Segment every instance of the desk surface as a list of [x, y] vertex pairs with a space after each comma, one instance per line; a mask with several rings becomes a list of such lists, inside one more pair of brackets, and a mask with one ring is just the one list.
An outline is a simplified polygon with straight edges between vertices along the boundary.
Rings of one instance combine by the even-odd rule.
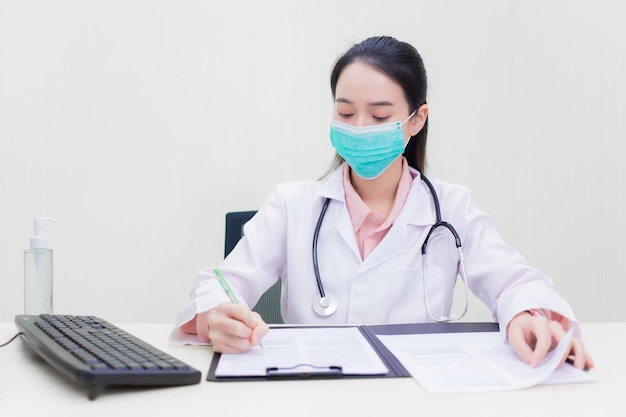
[[[119, 324], [119, 326], [202, 371], [203, 379], [199, 384], [181, 387], [124, 389], [107, 388], [95, 401], [88, 401], [86, 388], [76, 385], [58, 373], [34, 354], [23, 340], [19, 339], [0, 349], [0, 408], [3, 416], [63, 415], [70, 416], [122, 416], [127, 415], [190, 416], [202, 415], [231, 416], [332, 416], [345, 413], [356, 416], [377, 416], [414, 414], [413, 410], [426, 411], [432, 415], [511, 416], [556, 415], [624, 415], [622, 399], [626, 366], [623, 360], [626, 323], [583, 323], [581, 327], [585, 344], [597, 363], [592, 372], [598, 381], [589, 384], [545, 385], [515, 391], [475, 393], [435, 394], [426, 392], [414, 379], [407, 378], [243, 382], [209, 382], [205, 380], [212, 355], [211, 347], [171, 347], [167, 341], [172, 324]], [[0, 343], [4, 343], [17, 332], [14, 323], [0, 323]]]

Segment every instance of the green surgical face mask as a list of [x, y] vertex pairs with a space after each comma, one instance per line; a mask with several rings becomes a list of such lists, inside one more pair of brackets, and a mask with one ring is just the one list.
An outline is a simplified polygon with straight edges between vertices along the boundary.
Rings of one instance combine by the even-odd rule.
[[404, 151], [405, 145], [405, 140], [402, 126], [417, 112], [415, 111], [403, 122], [397, 122], [361, 127], [356, 127], [332, 119], [330, 129], [330, 135], [331, 143], [338, 153], [358, 176], [368, 180], [374, 179], [381, 175]]

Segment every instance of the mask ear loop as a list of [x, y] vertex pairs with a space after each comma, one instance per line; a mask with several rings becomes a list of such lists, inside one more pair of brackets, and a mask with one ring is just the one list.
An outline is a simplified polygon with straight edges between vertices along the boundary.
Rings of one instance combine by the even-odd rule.
[[[402, 124], [403, 125], [414, 116], [423, 105], [427, 104], [425, 100], [424, 102], [417, 107]], [[419, 130], [415, 128], [410, 132], [412, 133], [411, 137], [415, 136], [419, 131]]]
[[[418, 109], [416, 109], [400, 124], [401, 127], [409, 121], [416, 113]], [[406, 140], [405, 141], [404, 147], [406, 150], [406, 147], [408, 144], [412, 136], [413, 136], [418, 133], [417, 129], [413, 129], [412, 131], [412, 135]]]
[[401, 124], [401, 126], [402, 126], [415, 115], [418, 109], [414, 110]]

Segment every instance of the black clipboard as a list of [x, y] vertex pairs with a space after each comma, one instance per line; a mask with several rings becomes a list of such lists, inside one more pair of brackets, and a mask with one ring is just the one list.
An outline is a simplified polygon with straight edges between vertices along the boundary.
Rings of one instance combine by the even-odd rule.
[[[280, 380], [329, 379], [352, 378], [387, 378], [410, 377], [409, 373], [400, 362], [384, 345], [376, 336], [381, 335], [419, 334], [438, 333], [487, 332], [499, 332], [499, 323], [487, 322], [456, 323], [416, 323], [402, 324], [346, 326], [347, 327], [357, 327], [369, 343], [374, 349], [389, 371], [387, 374], [364, 375], [344, 374], [341, 367], [333, 366], [325, 368], [316, 368], [305, 364], [297, 365], [289, 369], [268, 368], [266, 376], [216, 376], [215, 373], [221, 357], [221, 353], [214, 353], [207, 375], [206, 380], [215, 382], [224, 381], [257, 381]], [[272, 326], [273, 329], [297, 328], [294, 326]], [[322, 328], [330, 326], [297, 326], [299, 328]]]

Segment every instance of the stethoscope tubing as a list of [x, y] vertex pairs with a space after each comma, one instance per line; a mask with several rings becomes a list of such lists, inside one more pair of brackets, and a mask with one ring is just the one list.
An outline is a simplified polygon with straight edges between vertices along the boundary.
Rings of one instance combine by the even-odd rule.
[[312, 246], [312, 255], [314, 271], [317, 283], [319, 294], [322, 299], [325, 298], [325, 291], [322, 283], [320, 274], [319, 270], [318, 253], [317, 247], [320, 229], [324, 218], [330, 202], [330, 198], [326, 198], [322, 208], [315, 228]]
[[[314, 297], [313, 308], [316, 313], [322, 316], [327, 316], [331, 315], [336, 311], [337, 305], [337, 298], [331, 295], [326, 295], [319, 271], [318, 250], [318, 245], [319, 235], [322, 223], [328, 209], [331, 200], [328, 196], [324, 202], [314, 232], [312, 246], [312, 253], [313, 267], [319, 294]], [[463, 269], [462, 277], [465, 277], [463, 261], [463, 255], [461, 249], [461, 240], [456, 230], [450, 223], [442, 221], [440, 205], [438, 196], [433, 185], [427, 177], [420, 174], [421, 178], [430, 190], [435, 209], [435, 213], [436, 221], [431, 227], [422, 245], [421, 250], [423, 258], [426, 258], [426, 251], [429, 240], [434, 231], [439, 227], [443, 227], [449, 230], [455, 239], [455, 245], [460, 255], [461, 265]], [[428, 304], [428, 297], [426, 298], [427, 305], [429, 313], [434, 320], [439, 321], [447, 321], [451, 318], [443, 318], [439, 319], [434, 317]], [[468, 297], [467, 282], [464, 282], [465, 286], [466, 298], [465, 310], [459, 318], [463, 316], [467, 310], [468, 304]], [[423, 260], [425, 265], [426, 259]]]

